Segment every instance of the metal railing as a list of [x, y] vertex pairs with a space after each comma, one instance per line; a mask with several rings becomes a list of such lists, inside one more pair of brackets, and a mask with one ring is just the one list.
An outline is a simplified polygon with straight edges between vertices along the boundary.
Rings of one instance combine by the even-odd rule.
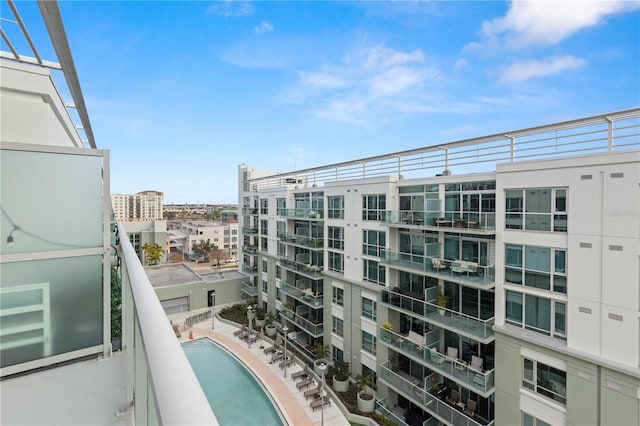
[[282, 312], [285, 318], [302, 328], [315, 337], [321, 336], [323, 332], [323, 325], [322, 321], [315, 323], [301, 316], [284, 304]]
[[183, 350], [180, 345], [140, 261], [132, 246], [122, 225], [118, 224], [120, 246], [123, 258], [122, 286], [123, 290], [123, 334], [125, 338], [125, 351], [127, 359], [127, 399], [135, 401], [135, 425], [156, 424], [193, 424], [212, 425], [219, 424]]
[[258, 286], [252, 282], [248, 281], [244, 281], [243, 283], [242, 281], [242, 290], [246, 293], [251, 296], [257, 296], [258, 292]]
[[278, 239], [282, 242], [298, 245], [313, 249], [322, 249], [324, 246], [324, 238], [313, 238], [311, 237], [293, 234], [288, 234], [284, 232], [278, 232]]
[[448, 232], [460, 231], [458, 232], [482, 232], [495, 231], [495, 212], [471, 212], [429, 211], [401, 210], [399, 211], [385, 211], [382, 220], [383, 224], [401, 227], [410, 226], [432, 229], [445, 230]]
[[460, 409], [448, 403], [404, 377], [396, 373], [389, 368], [389, 363], [387, 362], [380, 365], [379, 370], [380, 371], [379, 378], [388, 384], [387, 385], [422, 408], [426, 411], [446, 424], [468, 426], [488, 426], [493, 425], [494, 421], [488, 422], [483, 422], [476, 418], [472, 418], [468, 416]]
[[317, 295], [300, 289], [285, 282], [280, 279], [280, 287], [281, 291], [310, 306], [314, 308], [323, 307], [323, 294]]
[[391, 410], [387, 408], [386, 403], [387, 397], [381, 398], [383, 399], [376, 400], [376, 412], [381, 415], [401, 426], [409, 426], [404, 420], [405, 417], [401, 418], [395, 413]]
[[495, 276], [495, 265], [482, 265], [476, 262], [444, 259], [433, 256], [427, 256], [386, 250], [382, 250], [381, 257], [381, 264], [394, 268], [402, 268], [420, 272], [433, 277], [461, 283], [467, 283], [489, 287], [494, 286]]
[[252, 276], [257, 274], [258, 273], [258, 269], [257, 265], [243, 264], [242, 267], [242, 272]]
[[280, 258], [279, 260], [280, 266], [293, 272], [300, 273], [314, 280], [321, 279], [322, 277], [322, 267], [320, 266], [306, 264], [299, 262], [294, 261], [286, 258]]
[[283, 173], [255, 178], [248, 181], [254, 191], [281, 186], [289, 180], [308, 186], [321, 186], [326, 183], [352, 179], [361, 179], [379, 176], [401, 176], [405, 179], [440, 174], [444, 171], [459, 174], [480, 169], [487, 170], [499, 163], [513, 163], [519, 161], [555, 158], [611, 152], [618, 152], [640, 148], [640, 107], [549, 124], [501, 132], [491, 135], [444, 143], [436, 143], [423, 147]]

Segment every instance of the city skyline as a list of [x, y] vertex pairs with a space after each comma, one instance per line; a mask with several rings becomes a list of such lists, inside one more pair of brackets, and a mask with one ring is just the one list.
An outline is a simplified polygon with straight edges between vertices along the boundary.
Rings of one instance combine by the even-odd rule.
[[[237, 203], [236, 174], [240, 162], [264, 169], [288, 171], [479, 136], [637, 106], [640, 87], [638, 2], [556, 2], [553, 7], [529, 2], [122, 2], [62, 2], [61, 6], [98, 147], [111, 150], [111, 192], [133, 193], [150, 188], [165, 193], [165, 203]], [[25, 5], [26, 15], [36, 5]], [[33, 37], [42, 36], [36, 27]]]

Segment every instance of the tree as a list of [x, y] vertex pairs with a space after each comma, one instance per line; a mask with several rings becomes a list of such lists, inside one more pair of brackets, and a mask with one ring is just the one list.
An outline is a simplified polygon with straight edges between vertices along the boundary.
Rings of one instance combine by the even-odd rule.
[[228, 256], [228, 255], [226, 251], [218, 248], [214, 246], [214, 247], [211, 252], [211, 256], [212, 260], [216, 261], [217, 265], [219, 266], [221, 261], [227, 260]]
[[162, 260], [165, 253], [164, 248], [157, 244], [151, 245], [146, 243], [141, 247], [144, 252], [146, 263], [150, 265], [156, 265]]
[[192, 246], [192, 250], [194, 253], [201, 254], [205, 256], [205, 261], [208, 261], [211, 251], [217, 247], [209, 242], [210, 241], [204, 241], [206, 240], [202, 239], [198, 242], [194, 242]]

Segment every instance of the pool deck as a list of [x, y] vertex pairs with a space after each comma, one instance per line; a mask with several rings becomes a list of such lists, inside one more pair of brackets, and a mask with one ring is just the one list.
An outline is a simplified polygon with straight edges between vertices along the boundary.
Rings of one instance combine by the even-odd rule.
[[[311, 389], [315, 384], [303, 390], [297, 390], [295, 381], [291, 378], [291, 374], [303, 368], [296, 363], [287, 368], [287, 378], [283, 378], [283, 370], [278, 367], [277, 363], [269, 364], [272, 355], [265, 355], [261, 347], [270, 347], [270, 343], [259, 340], [251, 344], [250, 349], [245, 342], [232, 335], [238, 328], [219, 321], [215, 321], [215, 329], [211, 331], [211, 320], [197, 324], [197, 325], [182, 333], [181, 342], [189, 341], [189, 330], [193, 332], [193, 339], [207, 337], [225, 347], [232, 352], [248, 366], [270, 392], [290, 426], [309, 425], [321, 425], [322, 410], [318, 408], [314, 412], [310, 407], [311, 399], [305, 399], [303, 394], [304, 390]], [[334, 426], [349, 426], [349, 422], [336, 405], [333, 400], [332, 403], [324, 406], [324, 424]]]

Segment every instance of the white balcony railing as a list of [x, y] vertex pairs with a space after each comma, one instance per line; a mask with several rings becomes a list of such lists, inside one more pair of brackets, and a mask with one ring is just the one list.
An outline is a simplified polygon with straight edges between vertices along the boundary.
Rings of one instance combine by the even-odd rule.
[[158, 424], [218, 425], [218, 422], [182, 349], [176, 338], [163, 309], [141, 264], [127, 236], [123, 226], [118, 224], [120, 246], [123, 259], [122, 281], [123, 295], [123, 326], [124, 348], [127, 358], [127, 401], [134, 401], [135, 425]]

